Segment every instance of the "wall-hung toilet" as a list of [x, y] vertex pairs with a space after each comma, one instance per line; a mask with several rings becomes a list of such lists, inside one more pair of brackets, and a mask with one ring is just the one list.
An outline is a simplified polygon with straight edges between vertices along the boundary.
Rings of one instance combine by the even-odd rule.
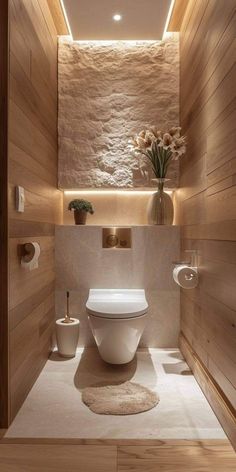
[[145, 291], [141, 289], [90, 289], [89, 295], [86, 306], [89, 317], [90, 326], [101, 356], [104, 361], [114, 364], [122, 364], [130, 362], [133, 358], [135, 354], [146, 324], [148, 305], [145, 295]]

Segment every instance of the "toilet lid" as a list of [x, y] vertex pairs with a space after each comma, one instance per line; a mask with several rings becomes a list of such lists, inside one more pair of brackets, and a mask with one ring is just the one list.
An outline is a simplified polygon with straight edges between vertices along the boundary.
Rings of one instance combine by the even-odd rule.
[[91, 289], [89, 293], [89, 297], [87, 301], [86, 306], [88, 313], [99, 317], [108, 318], [120, 319], [137, 317], [143, 315], [147, 312], [148, 306], [145, 295], [145, 291], [140, 289], [135, 290], [131, 289], [122, 290], [112, 289], [107, 290], [103, 289]]

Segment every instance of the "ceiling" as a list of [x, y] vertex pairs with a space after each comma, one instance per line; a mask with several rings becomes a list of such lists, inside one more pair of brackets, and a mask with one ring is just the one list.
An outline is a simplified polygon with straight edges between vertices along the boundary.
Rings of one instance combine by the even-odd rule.
[[[163, 35], [168, 15], [172, 1], [170, 0], [60, 0], [64, 2], [64, 7], [71, 31], [74, 40], [161, 40]], [[122, 17], [121, 21], [114, 21], [112, 17], [116, 14], [120, 14]]]

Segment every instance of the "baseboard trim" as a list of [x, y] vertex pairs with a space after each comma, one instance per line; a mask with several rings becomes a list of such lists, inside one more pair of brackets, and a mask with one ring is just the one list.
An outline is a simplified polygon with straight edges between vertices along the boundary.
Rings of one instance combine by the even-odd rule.
[[220, 388], [191, 346], [182, 331], [179, 338], [179, 345], [181, 352], [192, 371], [197, 381], [223, 428], [231, 443], [236, 451], [236, 418], [235, 411]]

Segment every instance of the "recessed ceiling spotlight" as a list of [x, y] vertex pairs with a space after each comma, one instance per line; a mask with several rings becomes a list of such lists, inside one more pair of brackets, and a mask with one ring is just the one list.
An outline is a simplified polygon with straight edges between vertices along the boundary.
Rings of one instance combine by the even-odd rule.
[[113, 20], [117, 22], [121, 21], [122, 17], [122, 15], [120, 14], [117, 14], [113, 15]]

